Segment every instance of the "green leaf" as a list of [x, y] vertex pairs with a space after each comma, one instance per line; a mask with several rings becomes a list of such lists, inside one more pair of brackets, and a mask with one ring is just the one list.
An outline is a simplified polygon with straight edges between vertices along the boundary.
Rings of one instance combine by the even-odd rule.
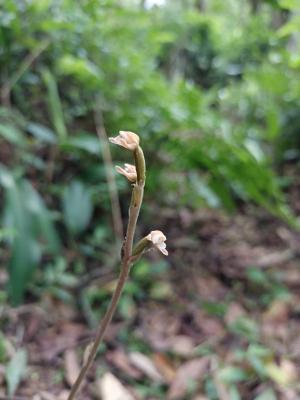
[[48, 128], [40, 124], [34, 123], [29, 123], [27, 126], [27, 131], [31, 133], [34, 136], [40, 141], [46, 143], [53, 144], [57, 141], [54, 132]]
[[234, 323], [229, 326], [229, 330], [234, 333], [242, 337], [244, 337], [251, 341], [256, 340], [257, 340], [259, 332], [257, 324], [255, 321], [247, 317], [241, 316], [241, 317], [237, 319]]
[[65, 189], [63, 196], [63, 211], [64, 221], [66, 225], [70, 232], [74, 234], [78, 234], [84, 231], [88, 226], [90, 222], [93, 210], [93, 207], [91, 198], [91, 194], [89, 190], [82, 182], [76, 181], [72, 181], [70, 185]]
[[60, 140], [65, 140], [67, 136], [67, 129], [65, 125], [64, 117], [63, 112], [62, 105], [59, 94], [56, 79], [54, 75], [47, 68], [42, 71], [42, 76], [47, 88], [48, 92], [48, 99], [49, 109], [52, 119], [53, 125]]
[[0, 330], [0, 363], [4, 363], [6, 361], [7, 355], [6, 344], [6, 340], [4, 335]]
[[76, 149], [83, 150], [87, 152], [92, 154], [99, 155], [101, 150], [101, 144], [99, 139], [95, 136], [90, 135], [86, 134], [82, 134], [74, 137], [69, 137], [65, 142], [61, 144], [61, 148], [69, 151], [72, 152]]
[[15, 305], [22, 301], [24, 290], [27, 283], [30, 278], [35, 266], [39, 259], [40, 255], [39, 249], [31, 235], [30, 228], [30, 218], [24, 207], [20, 190], [13, 177], [3, 166], [0, 170], [0, 182], [5, 190], [5, 206], [4, 210], [5, 222], [8, 228], [17, 232], [11, 242], [11, 257], [8, 265], [9, 279], [8, 287], [10, 298]]
[[231, 385], [229, 388], [229, 396], [230, 400], [241, 400], [241, 397], [237, 387], [235, 385]]
[[48, 211], [39, 195], [29, 182], [25, 181], [17, 182], [11, 173], [4, 167], [0, 167], [0, 183], [4, 189], [5, 195], [4, 220], [7, 229], [15, 233], [10, 239], [9, 243], [11, 247], [11, 256], [8, 265], [9, 278], [8, 289], [10, 300], [16, 305], [22, 302], [25, 290], [32, 277], [35, 270], [41, 258], [42, 253], [46, 250], [50, 252], [57, 253], [59, 249], [59, 241]]
[[269, 388], [262, 392], [259, 396], [255, 397], [255, 399], [253, 400], [277, 400], [277, 397], [273, 389]]
[[61, 72], [66, 75], [74, 75], [78, 79], [86, 83], [93, 84], [94, 85], [100, 82], [102, 75], [99, 67], [90, 61], [84, 58], [77, 58], [71, 55], [64, 55], [58, 62], [58, 66]]
[[297, 0], [279, 0], [279, 4], [282, 8], [291, 10], [300, 8], [299, 7], [299, 1]]
[[209, 301], [200, 301], [201, 306], [208, 314], [217, 316], [222, 317], [225, 315], [227, 309], [227, 305], [224, 303]]
[[247, 379], [247, 375], [245, 371], [241, 368], [229, 365], [219, 370], [218, 375], [218, 376], [225, 384], [235, 383], [246, 380]]
[[257, 285], [261, 285], [262, 286], [270, 284], [270, 279], [267, 275], [265, 271], [264, 271], [260, 268], [250, 267], [252, 268], [248, 268], [246, 272], [248, 279], [252, 282]]
[[45, 244], [45, 249], [51, 252], [56, 254], [59, 252], [60, 246], [59, 240], [54, 226], [52, 220], [51, 215], [44, 203], [43, 200], [39, 194], [28, 181], [23, 181], [21, 185], [21, 190], [23, 195], [24, 205], [30, 214], [34, 237], [39, 240], [42, 239]]
[[26, 371], [27, 361], [27, 352], [23, 349], [19, 349], [21, 350], [18, 350], [9, 363], [6, 369], [6, 379], [8, 390], [8, 394], [9, 396], [13, 396], [21, 381], [24, 376]]
[[0, 136], [1, 136], [9, 142], [16, 145], [21, 146], [25, 145], [25, 141], [23, 133], [15, 126], [11, 124], [6, 124], [0, 123]]
[[190, 174], [190, 178], [193, 188], [198, 195], [205, 200], [208, 205], [213, 208], [215, 208], [219, 207], [220, 203], [219, 199], [216, 195], [201, 177], [200, 175], [192, 172]]
[[266, 360], [269, 359], [272, 353], [271, 350], [262, 346], [254, 344], [251, 344], [247, 350], [246, 355], [246, 357], [248, 361], [259, 376], [265, 378], [267, 375], [266, 364]]

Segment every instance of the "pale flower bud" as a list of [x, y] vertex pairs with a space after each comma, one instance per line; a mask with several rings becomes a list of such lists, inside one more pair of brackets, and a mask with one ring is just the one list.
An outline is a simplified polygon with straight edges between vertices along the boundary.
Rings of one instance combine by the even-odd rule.
[[119, 166], [117, 166], [115, 167], [117, 172], [125, 176], [130, 182], [135, 183], [137, 179], [137, 176], [136, 167], [133, 165], [125, 163], [123, 168]]
[[137, 149], [139, 145], [139, 136], [136, 134], [132, 132], [128, 131], [119, 131], [119, 135], [117, 137], [113, 137], [109, 138], [109, 141], [114, 144], [116, 144], [125, 148], [129, 150], [133, 151]]
[[146, 236], [147, 240], [152, 242], [153, 246], [155, 247], [165, 255], [167, 256], [168, 255], [168, 251], [166, 249], [166, 245], [165, 240], [166, 242], [166, 237], [161, 231], [157, 230], [153, 231], [151, 231], [149, 235]]

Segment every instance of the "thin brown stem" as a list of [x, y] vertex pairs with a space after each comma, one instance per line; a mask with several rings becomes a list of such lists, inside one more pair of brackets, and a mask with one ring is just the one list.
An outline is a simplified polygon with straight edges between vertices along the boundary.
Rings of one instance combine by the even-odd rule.
[[145, 181], [146, 177], [145, 170], [146, 168], [144, 155], [142, 150], [140, 146], [134, 151], [134, 156], [135, 164], [137, 172], [137, 183], [133, 187], [132, 196], [129, 211], [129, 218], [126, 235], [124, 246], [124, 258], [128, 258], [132, 255], [132, 251], [133, 241], [137, 221], [143, 199]]
[[141, 206], [143, 200], [144, 182], [140, 184], [135, 184], [133, 188], [132, 197], [130, 206], [129, 211], [129, 218], [126, 235], [124, 247], [124, 259], [130, 258], [132, 253], [133, 241], [137, 221]]
[[68, 400], [72, 400], [75, 399], [76, 394], [87, 372], [91, 366], [96, 356], [100, 343], [101, 343], [106, 330], [115, 312], [120, 298], [124, 287], [128, 277], [130, 269], [130, 259], [127, 259], [127, 261], [123, 263], [121, 269], [117, 285], [114, 292], [111, 302], [101, 323], [97, 332], [95, 340], [89, 354], [88, 358], [74, 384], [69, 395]]
[[[144, 178], [134, 185], [132, 195], [129, 211], [129, 217], [124, 246], [124, 254], [122, 258], [122, 264], [118, 282], [112, 297], [111, 302], [97, 331], [95, 340], [90, 351], [86, 362], [85, 362], [83, 367], [71, 390], [68, 400], [74, 400], [77, 392], [96, 356], [99, 346], [101, 343], [106, 330], [111, 321], [116, 309], [124, 287], [128, 277], [133, 260], [131, 256], [136, 225], [140, 210], [142, 204], [145, 180], [145, 176], [143, 173]], [[141, 149], [139, 148], [140, 157], [144, 157]]]

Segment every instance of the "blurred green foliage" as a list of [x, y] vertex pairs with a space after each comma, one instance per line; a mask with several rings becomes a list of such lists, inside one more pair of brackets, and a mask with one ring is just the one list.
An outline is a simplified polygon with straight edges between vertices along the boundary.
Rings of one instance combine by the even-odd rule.
[[[285, 202], [281, 186], [287, 183], [280, 176], [280, 168], [283, 162], [298, 162], [300, 154], [300, 110], [299, 5], [298, 0], [240, 1], [166, 1], [163, 7], [145, 7], [145, 1], [89, 0], [78, 2], [67, 0], [49, 1], [4, 0], [0, 15], [0, 81], [2, 106], [0, 110], [1, 171], [3, 226], [11, 231], [6, 241], [10, 249], [8, 265], [10, 298], [15, 303], [21, 302], [36, 267], [41, 261], [58, 254], [61, 244], [77, 251], [82, 262], [88, 257], [101, 258], [99, 254], [112, 239], [110, 227], [109, 204], [103, 164], [100, 158], [101, 144], [95, 133], [94, 113], [102, 112], [107, 132], [114, 135], [119, 129], [136, 131], [142, 136], [149, 168], [148, 181], [149, 199], [160, 193], [158, 201], [167, 206], [222, 207], [232, 212], [240, 201], [253, 202], [295, 225], [294, 219]], [[125, 186], [118, 180], [122, 192]], [[96, 244], [99, 231], [101, 240]]]

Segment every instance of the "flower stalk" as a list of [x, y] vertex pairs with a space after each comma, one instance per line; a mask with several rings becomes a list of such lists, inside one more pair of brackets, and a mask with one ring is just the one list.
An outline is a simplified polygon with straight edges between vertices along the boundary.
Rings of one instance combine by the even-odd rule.
[[122, 259], [121, 268], [117, 284], [115, 289], [109, 306], [97, 330], [94, 342], [90, 350], [87, 358], [73, 386], [69, 395], [68, 400], [74, 400], [86, 375], [94, 360], [106, 330], [112, 319], [115, 312], [130, 271], [132, 264], [140, 258], [147, 248], [155, 247], [167, 255], [166, 247], [164, 242], [167, 238], [159, 231], [153, 231], [147, 236], [141, 240], [133, 250], [133, 242], [138, 218], [143, 200], [144, 189], [146, 177], [146, 169], [145, 160], [142, 148], [139, 145], [139, 136], [132, 132], [120, 131], [119, 135], [114, 138], [109, 138], [110, 142], [130, 150], [133, 154], [135, 165], [125, 164], [125, 168], [117, 167], [117, 171], [126, 177], [133, 185], [131, 200], [129, 210], [129, 215], [127, 228], [122, 251]]

